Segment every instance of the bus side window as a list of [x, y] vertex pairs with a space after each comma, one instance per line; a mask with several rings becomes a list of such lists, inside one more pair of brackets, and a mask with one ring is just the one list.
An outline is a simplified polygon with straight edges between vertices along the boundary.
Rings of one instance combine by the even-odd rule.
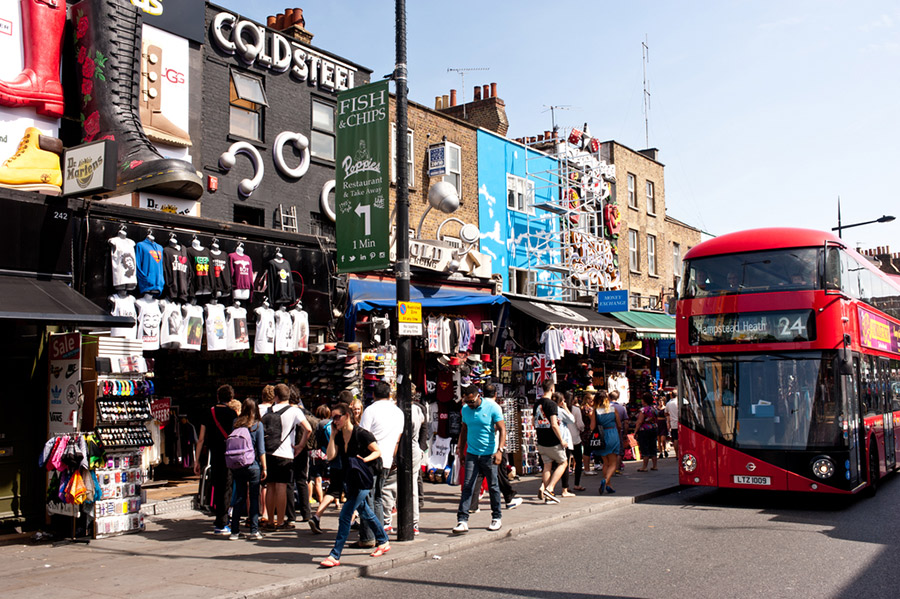
[[841, 273], [840, 254], [838, 248], [830, 247], [827, 250], [825, 268], [825, 289], [841, 289]]

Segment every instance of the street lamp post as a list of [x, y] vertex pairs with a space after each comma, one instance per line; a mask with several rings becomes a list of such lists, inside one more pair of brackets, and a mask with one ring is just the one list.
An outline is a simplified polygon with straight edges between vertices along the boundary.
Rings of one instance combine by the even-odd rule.
[[884, 223], [896, 220], [894, 216], [884, 215], [878, 219], [857, 223], [846, 225], [841, 224], [840, 212], [838, 215], [838, 226], [831, 229], [833, 231], [837, 231], [840, 239], [842, 236], [841, 232], [843, 229], [861, 226], [876, 223]]

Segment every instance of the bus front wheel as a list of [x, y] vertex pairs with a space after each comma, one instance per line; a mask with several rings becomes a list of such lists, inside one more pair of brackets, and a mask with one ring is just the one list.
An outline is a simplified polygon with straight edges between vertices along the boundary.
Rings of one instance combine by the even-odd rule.
[[879, 475], [879, 456], [874, 439], [870, 442], [869, 461], [869, 483], [864, 492], [865, 497], [874, 497], [877, 492], [877, 487]]

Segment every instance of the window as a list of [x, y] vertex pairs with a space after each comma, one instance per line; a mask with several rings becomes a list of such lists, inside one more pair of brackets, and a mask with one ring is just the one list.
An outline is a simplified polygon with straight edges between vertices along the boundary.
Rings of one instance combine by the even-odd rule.
[[647, 246], [648, 268], [648, 274], [651, 276], [657, 276], [656, 246], [656, 236], [647, 234]]
[[461, 190], [461, 150], [459, 146], [451, 143], [446, 143], [446, 150], [447, 174], [443, 176], [443, 180], [452, 184], [456, 189], [460, 199], [462, 202], [463, 196]]
[[640, 272], [639, 247], [639, 240], [638, 231], [631, 229], [629, 232], [629, 265], [630, 271], [638, 273]]
[[642, 297], [640, 293], [634, 292], [629, 292], [629, 295], [631, 303], [631, 308], [637, 309], [641, 309], [641, 301]]
[[230, 110], [229, 133], [245, 138], [255, 140], [262, 140], [262, 128], [263, 108], [268, 105], [267, 100], [261, 79], [235, 70], [231, 70], [230, 87]]
[[636, 179], [634, 174], [628, 173], [627, 178], [628, 202], [629, 207], [637, 209], [638, 207], [636, 197]]
[[265, 211], [262, 209], [235, 204], [233, 208], [233, 222], [263, 227], [265, 226]]
[[680, 284], [682, 276], [682, 268], [680, 244], [673, 242], [673, 250], [672, 254], [673, 262], [673, 267], [674, 287], [676, 291], [680, 289]]
[[526, 212], [530, 214], [535, 214], [534, 207], [534, 182], [524, 178], [508, 174], [507, 177], [507, 204], [509, 209], [520, 212]]
[[510, 293], [515, 294], [533, 296], [536, 294], [536, 272], [518, 268], [509, 268], [509, 283]]
[[646, 189], [647, 209], [647, 213], [652, 215], [656, 213], [655, 205], [654, 186], [653, 182], [649, 181], [646, 181]]
[[[415, 174], [413, 164], [413, 160], [414, 152], [413, 148], [414, 138], [414, 133], [412, 129], [408, 129], [407, 138], [407, 158], [408, 188], [414, 188]], [[396, 123], [391, 123], [391, 182], [396, 184]]]
[[312, 99], [312, 122], [310, 142], [310, 155], [332, 162], [335, 158], [335, 123], [334, 106], [325, 102]]

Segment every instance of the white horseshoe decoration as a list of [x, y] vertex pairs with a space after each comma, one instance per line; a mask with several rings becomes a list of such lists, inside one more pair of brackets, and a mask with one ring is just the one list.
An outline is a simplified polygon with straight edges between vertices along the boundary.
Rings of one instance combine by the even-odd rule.
[[[307, 137], [297, 132], [283, 131], [277, 135], [273, 148], [273, 156], [276, 167], [281, 173], [287, 177], [298, 179], [304, 176], [308, 170], [310, 163], [309, 141]], [[299, 166], [292, 168], [286, 164], [283, 154], [283, 148], [289, 141], [297, 150], [301, 152], [301, 160]]]
[[323, 186], [320, 196], [320, 206], [322, 211], [332, 222], [336, 222], [336, 214], [329, 204], [328, 200], [330, 192], [335, 189], [335, 180], [328, 180]]
[[[239, 21], [233, 30], [233, 40], [235, 44], [237, 53], [245, 63], [252, 64], [256, 56], [258, 56], [263, 48], [264, 42], [260, 29], [252, 21]], [[242, 36], [245, 30], [249, 33], [253, 43], [247, 43]]]
[[227, 172], [233, 168], [236, 162], [237, 154], [240, 153], [247, 155], [253, 166], [255, 174], [252, 179], [242, 179], [238, 186], [239, 193], [244, 197], [249, 197], [259, 186], [262, 180], [264, 173], [264, 168], [261, 155], [257, 149], [247, 142], [242, 141], [233, 143], [226, 152], [220, 155], [218, 163], [221, 168]]

